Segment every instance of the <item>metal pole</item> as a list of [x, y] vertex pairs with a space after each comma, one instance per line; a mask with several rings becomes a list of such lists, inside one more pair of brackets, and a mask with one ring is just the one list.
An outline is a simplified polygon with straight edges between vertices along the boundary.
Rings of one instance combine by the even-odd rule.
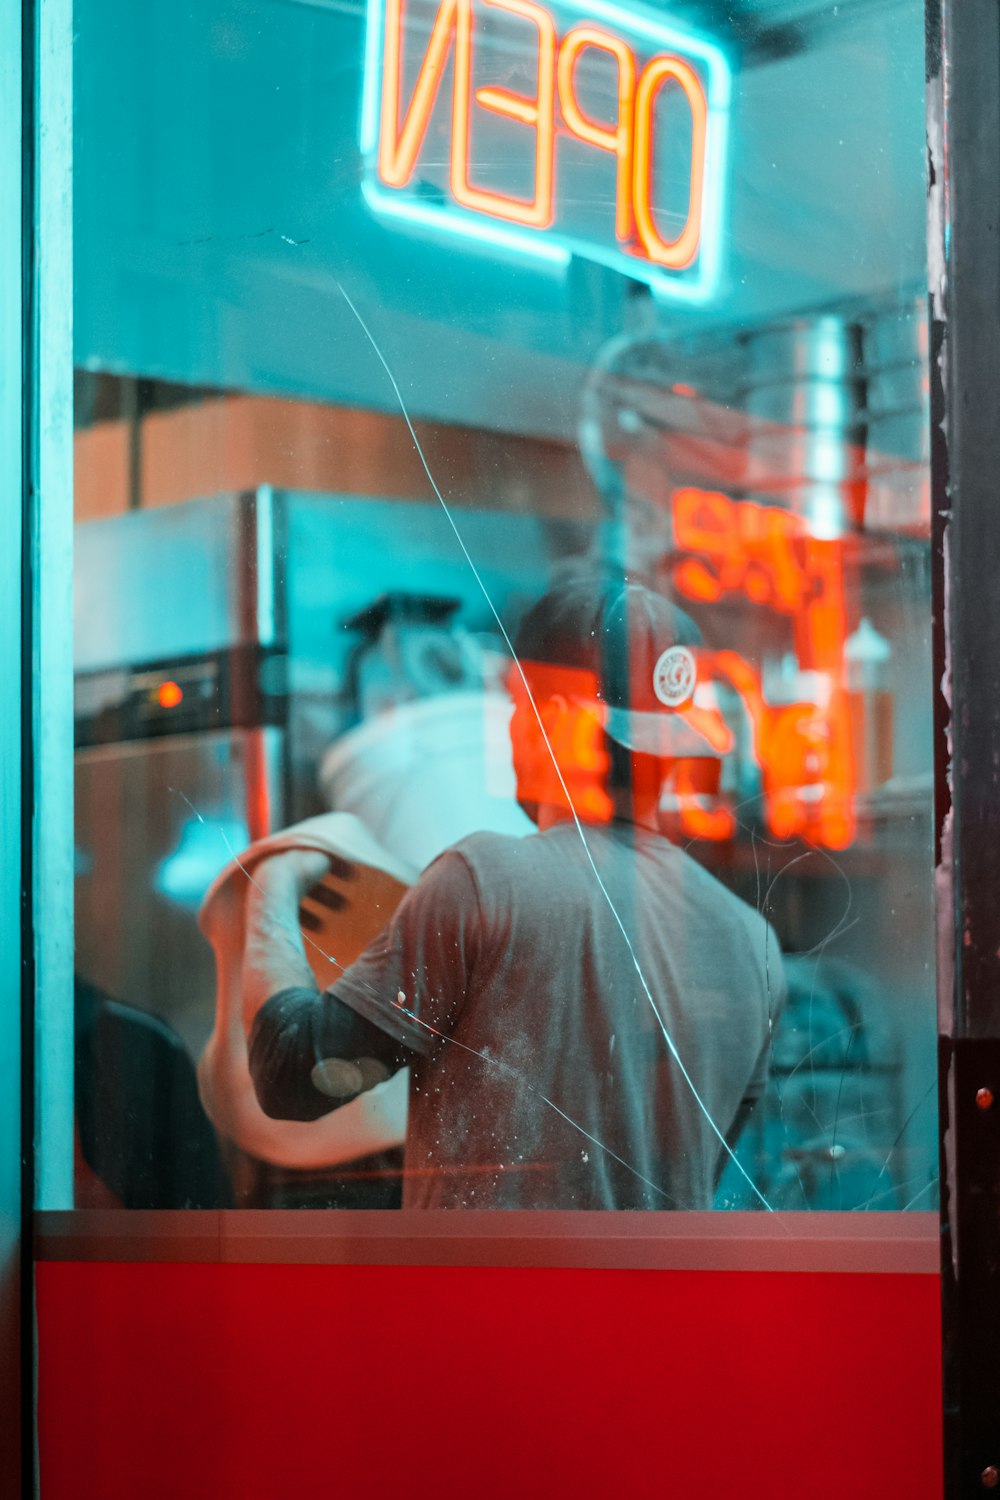
[[22, 384], [25, 320], [22, 199], [22, 17], [19, 5], [0, 6], [0, 369], [8, 374], [0, 383], [0, 850], [0, 1196], [0, 1489], [13, 1495], [19, 1493], [22, 1478], [21, 1437], [24, 1410], [21, 1397], [23, 1322], [21, 1139], [21, 947], [20, 868], [21, 800], [21, 530], [24, 469]]
[[71, 1208], [73, 1203], [74, 1074], [73, 1069], [73, 491], [72, 0], [34, 0], [37, 17], [35, 40], [35, 189], [32, 340], [34, 352], [30, 445], [31, 491], [26, 527], [32, 680], [30, 749], [33, 783], [31, 820], [34, 995], [34, 1138], [38, 1150], [34, 1207]]

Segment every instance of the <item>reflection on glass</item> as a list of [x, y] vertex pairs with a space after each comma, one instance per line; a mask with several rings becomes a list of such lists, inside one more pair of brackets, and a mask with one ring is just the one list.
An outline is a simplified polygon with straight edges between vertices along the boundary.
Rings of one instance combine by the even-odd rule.
[[85, 0], [76, 63], [76, 1098], [78, 1202], [153, 1207], [242, 1206], [843, 1209], [932, 1208], [934, 1199], [930, 624], [924, 275], [922, 15], [909, 0], [741, 20], [710, 0], [662, 16], [656, 8], [377, 0], [353, 9], [274, 0], [203, 0], [185, 7]]

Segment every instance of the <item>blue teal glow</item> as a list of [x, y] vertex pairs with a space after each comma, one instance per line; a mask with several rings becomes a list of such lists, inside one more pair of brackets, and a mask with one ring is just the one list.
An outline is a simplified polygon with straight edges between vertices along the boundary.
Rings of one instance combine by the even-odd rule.
[[810, 476], [820, 482], [833, 483], [847, 478], [850, 464], [849, 439], [839, 432], [819, 430], [811, 433], [808, 444], [807, 466]]
[[810, 394], [811, 410], [808, 416], [815, 426], [840, 429], [851, 420], [853, 405], [841, 384], [830, 382], [818, 382]]
[[809, 486], [806, 498], [805, 509], [809, 534], [817, 539], [830, 541], [840, 539], [845, 530], [843, 498], [840, 489], [834, 486], [818, 484]]
[[[733, 72], [723, 51], [716, 43], [645, 14], [604, 0], [591, 0], [573, 16], [575, 21], [604, 21], [627, 37], [641, 37], [663, 51], [675, 52], [702, 65], [708, 107], [701, 240], [693, 271], [671, 272], [611, 245], [606, 246], [554, 229], [539, 230], [501, 222], [451, 203], [422, 203], [380, 183], [376, 167], [382, 82], [383, 28], [383, 0], [368, 0], [360, 140], [365, 175], [361, 186], [365, 200], [378, 216], [398, 219], [434, 235], [458, 236], [492, 250], [534, 259], [540, 269], [565, 269], [574, 255], [607, 266], [649, 286], [657, 300], [703, 304], [717, 293], [721, 275], [722, 234], [728, 182], [729, 119]], [[564, 15], [568, 8], [558, 3], [551, 8]]]
[[153, 888], [173, 904], [195, 911], [200, 904], [210, 883], [231, 858], [231, 851], [245, 847], [250, 837], [244, 822], [229, 818], [199, 818], [189, 819], [182, 827], [175, 848], [158, 863], [153, 878]]

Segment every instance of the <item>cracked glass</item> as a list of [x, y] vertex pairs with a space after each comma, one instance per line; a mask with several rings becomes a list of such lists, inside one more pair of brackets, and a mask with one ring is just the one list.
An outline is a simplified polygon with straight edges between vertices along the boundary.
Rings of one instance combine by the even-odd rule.
[[437, 0], [78, 0], [74, 61], [75, 673], [74, 1203], [79, 1207], [928, 1210], [936, 1204], [931, 603], [922, 8], [912, 0], [691, 0], [668, 6]]

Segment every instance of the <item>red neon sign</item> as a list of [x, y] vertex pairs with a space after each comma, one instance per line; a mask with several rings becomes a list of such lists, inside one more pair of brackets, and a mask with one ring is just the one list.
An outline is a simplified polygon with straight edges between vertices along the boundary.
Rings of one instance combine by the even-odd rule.
[[[522, 664], [530, 684], [530, 692], [525, 686], [519, 671], [512, 669], [507, 680], [514, 706], [510, 733], [519, 799], [572, 812], [589, 822], [606, 823], [613, 817], [614, 807], [605, 782], [609, 764], [603, 729], [606, 713], [600, 702], [596, 674], [581, 669], [531, 662]], [[542, 734], [536, 731], [540, 719]]]
[[[670, 787], [683, 835], [703, 840], [725, 841], [737, 832], [735, 814], [718, 795], [718, 762], [712, 762], [710, 750], [722, 757], [733, 749], [734, 735], [718, 706], [699, 690], [712, 683], [726, 683], [742, 700], [750, 724], [754, 757], [761, 771], [765, 823], [778, 839], [800, 837], [819, 846], [841, 850], [854, 839], [857, 780], [853, 753], [851, 704], [843, 672], [846, 629], [843, 542], [813, 538], [798, 517], [779, 508], [732, 500], [722, 493], [688, 488], [673, 497], [674, 535], [679, 554], [673, 577], [679, 592], [701, 602], [716, 602], [733, 593], [791, 618], [797, 662], [821, 688], [811, 700], [768, 702], [761, 671], [734, 649], [699, 653], [696, 698], [673, 711], [706, 739], [705, 754], [677, 753]], [[588, 821], [606, 822], [614, 813], [605, 778], [609, 767], [604, 738], [605, 710], [592, 672], [525, 662], [536, 704], [512, 670], [509, 682], [515, 705], [511, 734], [519, 792], [523, 799], [573, 810]], [[541, 714], [545, 737], [536, 735], [536, 711]]]
[[[779, 838], [800, 836], [816, 844], [840, 850], [854, 839], [856, 778], [852, 746], [850, 702], [844, 679], [846, 616], [842, 542], [811, 537], [800, 518], [776, 507], [735, 501], [718, 492], [689, 488], [678, 491], [673, 498], [674, 537], [680, 556], [673, 574], [677, 590], [695, 601], [714, 602], [734, 593], [793, 619], [796, 653], [800, 666], [828, 685], [822, 702], [767, 703], [759, 670], [734, 650], [719, 651], [706, 661], [710, 675], [734, 688], [746, 706], [752, 727], [755, 758], [761, 767], [766, 825]], [[694, 797], [680, 800], [685, 830], [698, 837], [729, 838], [735, 827], [724, 808], [712, 809], [716, 820], [708, 825], [706, 808]]]
[[[433, 20], [426, 28], [427, 6], [412, 0], [371, 0], [366, 78], [366, 157], [373, 172], [376, 206], [470, 235], [485, 220], [549, 233], [544, 252], [581, 253], [659, 274], [697, 271], [686, 279], [690, 295], [704, 295], [715, 275], [729, 71], [718, 49], [601, 1], [579, 22], [532, 0], [431, 0]], [[572, 220], [587, 160], [580, 146], [615, 164], [614, 212], [607, 208], [603, 244], [592, 224], [585, 230]], [[563, 144], [574, 142], [577, 197], [560, 192]], [[491, 138], [486, 161], [477, 160], [476, 141], [493, 117], [521, 128]], [[531, 193], [502, 189], [513, 173], [520, 184], [530, 168]], [[681, 202], [663, 203], [661, 178], [669, 178], [674, 199], [682, 185]], [[604, 82], [600, 113], [592, 94], [596, 75]], [[499, 17], [503, 17], [505, 47], [494, 46]], [[511, 75], [530, 91], [503, 86]]]
[[[718, 706], [700, 689], [713, 683], [726, 684], [742, 700], [749, 722], [754, 759], [760, 767], [765, 825], [779, 839], [801, 838], [822, 848], [843, 849], [855, 838], [857, 778], [853, 745], [852, 705], [845, 676], [844, 649], [847, 632], [843, 541], [815, 538], [798, 516], [777, 507], [736, 501], [721, 493], [686, 487], [673, 495], [673, 526], [677, 555], [673, 577], [678, 592], [700, 603], [714, 603], [734, 594], [790, 619], [797, 664], [816, 688], [814, 696], [791, 701], [769, 702], [761, 670], [734, 649], [698, 654], [699, 687], [693, 700], [673, 711], [707, 740], [706, 754], [676, 755], [670, 787], [682, 834], [701, 840], [727, 841], [737, 830], [735, 813], [718, 794], [718, 762], [712, 763], [709, 747], [720, 757], [733, 750], [734, 734]], [[606, 822], [614, 813], [606, 782], [608, 762], [604, 739], [605, 711], [592, 673], [526, 663], [546, 734], [543, 740], [535, 732], [535, 710], [514, 671], [510, 681], [515, 704], [512, 737], [519, 792], [527, 800], [575, 810], [588, 821]]]

